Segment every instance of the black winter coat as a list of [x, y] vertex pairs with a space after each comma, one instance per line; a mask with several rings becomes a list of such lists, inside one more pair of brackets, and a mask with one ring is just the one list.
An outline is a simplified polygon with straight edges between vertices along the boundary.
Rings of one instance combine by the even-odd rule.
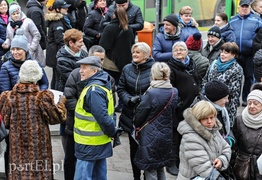
[[260, 49], [262, 49], [262, 27], [257, 33], [254, 39], [253, 40], [253, 49], [254, 53]]
[[220, 56], [220, 51], [221, 47], [224, 43], [224, 41], [222, 38], [219, 43], [215, 45], [211, 51], [209, 51], [210, 46], [208, 42], [205, 47], [202, 49], [201, 54], [209, 59], [210, 64]]
[[44, 16], [43, 7], [40, 3], [35, 0], [29, 0], [26, 5], [27, 9], [27, 13], [26, 16], [31, 19], [32, 19], [41, 35], [40, 44], [40, 45], [43, 51], [44, 50], [46, 49], [46, 38], [47, 30], [45, 21]]
[[102, 33], [99, 30], [100, 24], [102, 17], [102, 13], [101, 15], [102, 10], [98, 9], [94, 9], [92, 10], [88, 13], [88, 17], [86, 18], [85, 23], [83, 29], [83, 33], [84, 31], [85, 35], [89, 36], [94, 37], [100, 33]]
[[119, 70], [121, 72], [124, 66], [132, 61], [132, 55], [131, 50], [132, 46], [135, 42], [134, 41], [132, 29], [129, 27], [127, 31], [125, 31], [120, 27], [119, 20], [117, 19], [113, 19], [106, 27], [104, 30], [101, 38], [99, 44], [105, 49], [107, 57], [115, 63]]
[[173, 148], [169, 148], [173, 146], [172, 140], [173, 135], [172, 120], [174, 119], [175, 113], [174, 114], [178, 101], [178, 92], [176, 88], [167, 88], [168, 89], [160, 88], [153, 88], [149, 89], [141, 99], [141, 102], [137, 108], [134, 119], [135, 127], [141, 127], [157, 115], [165, 107], [169, 100], [172, 94], [172, 89], [174, 90], [173, 96], [170, 102], [163, 112], [153, 121], [142, 129], [140, 132], [139, 146], [135, 156], [134, 161], [138, 168], [142, 170], [157, 169], [170, 165], [172, 160]]
[[254, 74], [256, 81], [261, 82], [262, 78], [262, 49], [258, 50], [255, 54], [253, 59], [254, 65]]
[[57, 64], [57, 62], [56, 55], [58, 51], [64, 44], [63, 35], [66, 30], [71, 29], [71, 28], [67, 23], [65, 20], [63, 15], [59, 13], [55, 13], [51, 12], [47, 14], [46, 13], [46, 17], [48, 29], [47, 47], [46, 52], [46, 65], [53, 68], [56, 68]]
[[179, 106], [176, 111], [176, 115], [177, 119], [174, 124], [174, 127], [177, 127], [178, 123], [184, 119], [183, 115], [183, 111], [190, 106], [199, 92], [198, 83], [198, 75], [196, 70], [196, 66], [194, 61], [190, 59], [190, 63], [186, 66], [181, 62], [173, 59], [173, 57], [171, 57], [167, 64], [168, 64], [171, 70], [170, 79], [172, 86], [177, 88], [180, 100]]
[[133, 124], [134, 108], [136, 107], [130, 106], [129, 101], [133, 96], [139, 96], [143, 95], [150, 85], [150, 78], [151, 68], [154, 63], [154, 59], [148, 59], [145, 63], [139, 64], [134, 63], [134, 62], [127, 64], [123, 69], [120, 77], [119, 82], [117, 89], [118, 97], [123, 101], [124, 105], [119, 120], [119, 126], [123, 128], [125, 132], [131, 133], [133, 130]]
[[88, 54], [85, 50], [81, 49], [81, 52], [79, 57], [74, 56], [65, 49], [65, 46], [63, 46], [57, 53], [56, 57], [57, 59], [57, 71], [58, 71], [60, 75], [60, 79], [55, 83], [58, 83], [58, 90], [63, 92], [67, 80], [71, 72], [75, 69], [79, 67], [79, 65], [75, 63], [78, 61], [88, 56]]

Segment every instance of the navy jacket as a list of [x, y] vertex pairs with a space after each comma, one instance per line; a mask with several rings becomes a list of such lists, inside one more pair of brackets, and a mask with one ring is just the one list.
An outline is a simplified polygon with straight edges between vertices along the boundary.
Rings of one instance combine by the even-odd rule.
[[0, 18], [0, 57], [6, 53], [8, 51], [2, 48], [2, 44], [5, 42], [6, 38], [6, 29], [7, 25], [1, 17]]

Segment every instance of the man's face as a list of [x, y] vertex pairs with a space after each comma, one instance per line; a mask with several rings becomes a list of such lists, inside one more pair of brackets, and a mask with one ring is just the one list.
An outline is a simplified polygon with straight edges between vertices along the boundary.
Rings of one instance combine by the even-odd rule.
[[129, 4], [129, 0], [127, 2], [122, 4], [118, 4], [116, 3], [117, 8], [118, 7], [123, 7], [126, 11], [127, 9]]
[[249, 5], [241, 5], [243, 6], [238, 6], [238, 12], [241, 17], [242, 17], [249, 14], [251, 10]]
[[94, 75], [97, 71], [97, 70], [92, 68], [91, 65], [87, 64], [81, 64], [80, 67], [79, 74], [80, 72], [81, 81], [82, 81], [89, 78]]
[[173, 34], [175, 34], [177, 29], [176, 26], [175, 26], [169, 22], [168, 21], [164, 21], [164, 29], [167, 34], [175, 35]]
[[215, 36], [212, 35], [208, 35], [208, 43], [212, 46], [216, 44], [220, 39]]
[[103, 64], [105, 57], [105, 53], [101, 52], [95, 52], [94, 51], [93, 56], [99, 57], [101, 61], [101, 64]]

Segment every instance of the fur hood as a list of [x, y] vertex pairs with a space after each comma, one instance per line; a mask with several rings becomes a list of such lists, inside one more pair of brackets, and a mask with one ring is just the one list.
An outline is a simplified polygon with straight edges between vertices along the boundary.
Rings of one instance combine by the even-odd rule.
[[211, 130], [206, 129], [193, 115], [192, 112], [192, 108], [189, 108], [184, 111], [183, 115], [185, 119], [185, 120], [180, 123], [177, 130], [182, 135], [188, 133], [195, 132], [201, 136], [203, 138], [208, 141], [210, 141], [212, 138], [214, 132], [219, 130], [222, 128], [222, 124], [220, 123], [218, 119], [216, 119], [216, 123], [215, 127]]
[[45, 19], [48, 21], [58, 21], [62, 19], [63, 17], [64, 16], [60, 13], [53, 12], [49, 12], [45, 15]]

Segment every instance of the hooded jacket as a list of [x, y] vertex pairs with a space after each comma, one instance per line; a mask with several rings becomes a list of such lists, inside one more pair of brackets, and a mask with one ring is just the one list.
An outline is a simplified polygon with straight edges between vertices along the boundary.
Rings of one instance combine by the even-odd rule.
[[[84, 102], [83, 109], [88, 112], [90, 112], [97, 121], [103, 132], [105, 134], [110, 137], [112, 137], [116, 134], [115, 125], [116, 125], [115, 116], [113, 121], [109, 115], [108, 117], [107, 106], [107, 96], [105, 91], [98, 87], [90, 88], [87, 92], [84, 98]], [[95, 146], [84, 145], [75, 143], [75, 154], [76, 158], [82, 160], [86, 161], [91, 160], [97, 160], [106, 158], [112, 156], [112, 147], [111, 142], [103, 145]], [[89, 78], [79, 83], [80, 88], [87, 86], [89, 86], [93, 84], [102, 86], [110, 90], [111, 90], [111, 84], [110, 79], [108, 73], [103, 71], [99, 71]]]
[[220, 170], [224, 170], [228, 167], [231, 156], [231, 149], [230, 147], [220, 134], [219, 130], [222, 126], [220, 122], [216, 118], [216, 123], [215, 127], [210, 130], [207, 129], [193, 116], [191, 108], [187, 108], [183, 114], [185, 119], [179, 123], [177, 130], [182, 136], [182, 141], [181, 139], [179, 158], [180, 156], [179, 173], [177, 179], [182, 180], [187, 180], [194, 177], [198, 175], [202, 177], [207, 177], [213, 168], [212, 163], [217, 158], [222, 161], [222, 166]]

